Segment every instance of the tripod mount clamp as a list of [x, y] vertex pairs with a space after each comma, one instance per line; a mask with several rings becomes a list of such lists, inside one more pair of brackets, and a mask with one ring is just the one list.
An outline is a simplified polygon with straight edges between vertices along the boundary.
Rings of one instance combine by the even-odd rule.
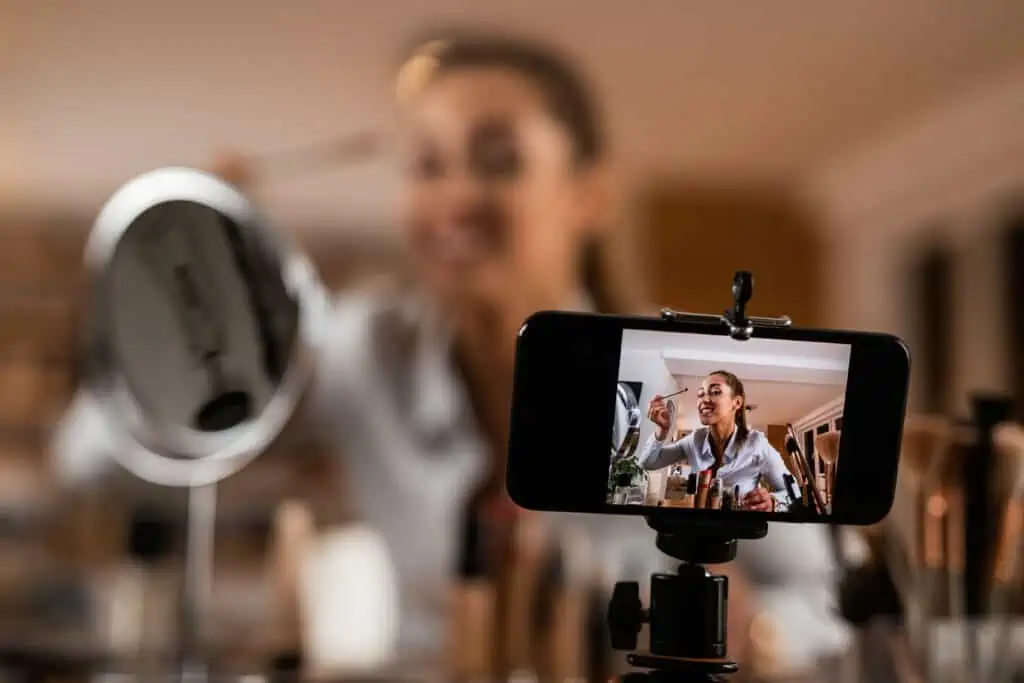
[[741, 341], [749, 340], [753, 335], [755, 328], [784, 328], [792, 326], [792, 321], [789, 316], [769, 317], [746, 316], [746, 307], [753, 295], [753, 274], [749, 271], [737, 271], [734, 275], [732, 286], [733, 307], [720, 315], [683, 312], [667, 308], [662, 309], [660, 317], [664, 320], [683, 322], [693, 322], [705, 324], [725, 324], [732, 338]]

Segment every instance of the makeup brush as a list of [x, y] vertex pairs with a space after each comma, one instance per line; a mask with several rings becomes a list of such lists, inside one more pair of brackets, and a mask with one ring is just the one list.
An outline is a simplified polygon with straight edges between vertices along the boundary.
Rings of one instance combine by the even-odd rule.
[[803, 475], [802, 470], [799, 466], [792, 451], [785, 446], [780, 454], [797, 488], [802, 490], [804, 486]]
[[918, 585], [922, 592], [921, 600], [929, 617], [952, 616], [950, 600], [951, 577], [961, 573], [963, 560], [962, 541], [956, 538], [957, 530], [962, 527], [964, 510], [959, 492], [960, 486], [959, 468], [950, 466], [951, 462], [961, 463], [953, 454], [959, 450], [958, 444], [954, 443], [951, 425], [945, 420], [924, 424], [925, 440], [922, 446], [925, 468], [919, 481], [923, 498], [922, 563], [923, 578]]
[[988, 599], [989, 611], [994, 613], [1005, 612], [1012, 601], [1015, 584], [1019, 584], [1021, 544], [1022, 533], [1024, 529], [1024, 425], [1008, 424], [997, 428], [994, 436], [999, 463], [994, 474], [999, 483], [994, 489], [998, 496], [1001, 511], [999, 515], [997, 541], [994, 556], [992, 579]]
[[932, 586], [941, 579], [944, 562], [944, 521], [949, 505], [941, 494], [930, 500], [926, 496], [926, 481], [934, 478], [928, 473], [943, 460], [950, 447], [950, 427], [945, 419], [933, 417], [914, 417], [907, 420], [902, 443], [897, 493], [892, 512], [884, 524], [882, 556], [904, 608], [908, 640], [915, 655], [924, 664], [928, 648], [928, 631]]
[[1024, 427], [1018, 424], [1004, 424], [996, 428], [993, 435], [998, 462], [994, 474], [997, 483], [992, 490], [999, 496], [1001, 511], [998, 518], [997, 540], [991, 582], [987, 592], [987, 611], [994, 616], [999, 616], [994, 659], [986, 680], [995, 681], [1009, 680], [1018, 656], [1012, 645], [1017, 600], [1021, 598], [1021, 589], [1024, 579], [1021, 575], [1022, 533], [1024, 529]]
[[945, 610], [944, 614], [953, 619], [962, 621], [966, 610], [964, 591], [966, 515], [963, 482], [964, 469], [969, 466], [970, 442], [954, 438], [937, 476], [939, 490], [944, 499], [947, 509], [944, 521], [945, 586], [942, 601]]
[[809, 464], [801, 449], [792, 424], [786, 424], [787, 431], [786, 448], [791, 454], [802, 474], [805, 486], [810, 493], [808, 502], [813, 505], [818, 514], [824, 514], [826, 510], [824, 498], [817, 486]]
[[363, 162], [378, 157], [385, 147], [383, 136], [377, 132], [365, 131], [291, 149], [254, 155], [219, 154], [212, 165], [212, 172], [234, 184], [248, 186], [253, 182], [325, 171], [351, 164]]
[[677, 391], [668, 394], [663, 396], [659, 396], [660, 399], [665, 400], [682, 394], [688, 392], [688, 387], [684, 387]]
[[834, 470], [838, 455], [840, 440], [840, 436], [839, 432], [831, 431], [817, 436], [815, 440], [815, 452], [825, 465], [825, 473], [824, 490], [825, 500], [828, 505], [832, 504], [833, 479]]
[[948, 617], [957, 630], [967, 656], [962, 659], [958, 680], [966, 682], [975, 680], [978, 645], [976, 641], [977, 635], [973, 623], [967, 616], [967, 606], [965, 589], [967, 516], [965, 485], [965, 472], [972, 464], [970, 458], [973, 453], [974, 430], [962, 430], [957, 436], [954, 429], [953, 444], [939, 476], [940, 487], [947, 505], [947, 511], [944, 522], [945, 530], [945, 587], [941, 605], [946, 610], [940, 614]]
[[[925, 491], [929, 480], [934, 481], [931, 467], [936, 472], [940, 471], [938, 465], [950, 447], [951, 432], [948, 422], [942, 418], [926, 416], [915, 416], [907, 420], [902, 443], [898, 477], [897, 505], [889, 519], [888, 525], [891, 531], [899, 540], [905, 551], [908, 571], [914, 574], [921, 570], [924, 534], [922, 529], [925, 507]], [[907, 587], [914, 585], [914, 576], [907, 576]]]

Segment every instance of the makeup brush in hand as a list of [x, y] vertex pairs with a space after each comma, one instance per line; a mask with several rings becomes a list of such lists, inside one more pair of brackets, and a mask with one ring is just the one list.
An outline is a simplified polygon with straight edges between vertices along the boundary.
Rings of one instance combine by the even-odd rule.
[[383, 137], [375, 132], [362, 132], [287, 150], [256, 155], [244, 155], [231, 152], [220, 152], [211, 165], [211, 172], [236, 185], [247, 186], [256, 181], [321, 172], [346, 165], [364, 162], [378, 157], [385, 147]]
[[688, 387], [684, 387], [679, 390], [660, 397], [663, 400], [665, 400], [688, 392]]

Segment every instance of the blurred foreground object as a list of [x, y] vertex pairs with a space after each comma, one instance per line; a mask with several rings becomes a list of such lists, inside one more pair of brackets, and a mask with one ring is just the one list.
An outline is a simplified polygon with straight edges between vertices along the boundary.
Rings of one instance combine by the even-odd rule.
[[217, 482], [241, 469], [271, 444], [291, 418], [313, 371], [313, 354], [321, 343], [327, 298], [312, 266], [300, 251], [265, 226], [248, 200], [229, 184], [198, 170], [171, 168], [151, 172], [126, 183], [105, 205], [95, 223], [85, 251], [90, 299], [86, 319], [85, 387], [87, 399], [95, 405], [119, 442], [110, 451], [127, 470], [153, 484], [190, 488], [185, 580], [181, 608], [181, 673], [204, 673], [208, 665], [206, 617], [210, 601]]
[[376, 532], [367, 527], [354, 525], [325, 532], [311, 542], [301, 561], [299, 586], [305, 671], [314, 677], [348, 675], [376, 670], [393, 661], [398, 641], [398, 583], [385, 540]]
[[[847, 571], [843, 589], [844, 614], [859, 625], [879, 616], [903, 621], [893, 645], [899, 640], [905, 662], [927, 680], [1011, 681], [1024, 663], [1019, 644], [1024, 633], [1021, 606], [1024, 578], [1020, 563], [1022, 511], [1024, 507], [1024, 427], [1007, 421], [996, 425], [987, 417], [1004, 414], [1006, 403], [983, 397], [976, 400], [974, 421], [958, 422], [940, 417], [918, 417], [907, 420], [896, 503], [888, 519], [867, 538], [873, 555], [862, 567]], [[981, 537], [986, 542], [973, 552], [968, 548]], [[986, 512], [973, 520], [968, 515], [972, 508]], [[976, 485], [985, 462], [983, 489]], [[979, 605], [972, 605], [969, 596], [980, 595]]]

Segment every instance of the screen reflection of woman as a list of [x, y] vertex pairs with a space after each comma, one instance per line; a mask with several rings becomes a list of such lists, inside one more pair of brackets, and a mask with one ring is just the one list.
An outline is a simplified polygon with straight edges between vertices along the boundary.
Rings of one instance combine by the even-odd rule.
[[[680, 440], [670, 443], [664, 443], [670, 429], [669, 413], [664, 399], [657, 395], [649, 404], [648, 417], [657, 427], [641, 449], [638, 460], [644, 469], [655, 470], [683, 461], [688, 462], [695, 472], [712, 469], [712, 476], [720, 479], [726, 491], [738, 490], [743, 509], [766, 512], [786, 511], [793, 502], [787, 492], [784, 477], [789, 472], [780, 455], [762, 432], [748, 428], [746, 421], [746, 399], [743, 384], [735, 375], [726, 371], [716, 371], [707, 376], [697, 393], [698, 414], [702, 426]], [[772, 488], [771, 493], [758, 485], [764, 479]]]

